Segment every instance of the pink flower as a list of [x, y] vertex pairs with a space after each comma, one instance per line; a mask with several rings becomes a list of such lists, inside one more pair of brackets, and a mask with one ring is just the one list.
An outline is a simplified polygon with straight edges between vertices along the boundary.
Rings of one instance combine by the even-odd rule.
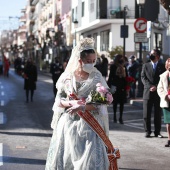
[[112, 94], [108, 93], [107, 93], [106, 97], [109, 104], [111, 104], [113, 100]]
[[108, 93], [108, 90], [103, 86], [99, 86], [101, 87], [97, 87], [96, 91], [100, 93], [106, 94], [107, 91]]
[[168, 95], [170, 95], [170, 90], [168, 90]]

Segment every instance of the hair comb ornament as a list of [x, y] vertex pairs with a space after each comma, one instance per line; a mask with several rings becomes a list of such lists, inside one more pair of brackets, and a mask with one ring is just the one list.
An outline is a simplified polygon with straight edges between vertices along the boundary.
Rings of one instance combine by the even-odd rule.
[[79, 43], [77, 45], [77, 49], [80, 53], [81, 52], [85, 50], [94, 49], [94, 45], [95, 41], [94, 43], [94, 38], [89, 38], [87, 37], [79, 41]]
[[74, 72], [78, 67], [79, 66], [80, 54], [82, 51], [87, 50], [93, 49], [94, 51], [94, 44], [95, 42], [93, 38], [89, 38], [88, 37], [81, 39], [74, 48], [73, 47], [72, 53], [66, 68], [65, 71], [66, 72]]

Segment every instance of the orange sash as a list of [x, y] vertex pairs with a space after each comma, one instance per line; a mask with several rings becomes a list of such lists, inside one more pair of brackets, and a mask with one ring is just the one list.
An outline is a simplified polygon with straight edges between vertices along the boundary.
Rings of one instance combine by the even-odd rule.
[[[107, 153], [110, 164], [109, 166], [109, 170], [118, 170], [117, 159], [121, 158], [120, 157], [120, 153], [118, 148], [114, 148], [111, 142], [105, 132], [101, 126], [91, 113], [89, 111], [85, 110], [84, 112], [80, 111], [78, 111], [78, 115], [85, 121], [98, 136], [102, 139], [104, 143], [107, 148]], [[77, 96], [74, 94], [70, 94], [70, 97], [73, 99], [78, 100]]]
[[85, 112], [79, 111], [78, 114], [92, 129], [103, 141], [105, 145], [107, 148], [108, 158], [110, 163], [109, 170], [118, 170], [117, 162], [117, 159], [121, 158], [120, 157], [120, 153], [118, 148], [114, 148], [111, 142], [105, 133], [105, 132], [101, 126], [98, 122], [93, 116], [90, 112], [86, 111]]

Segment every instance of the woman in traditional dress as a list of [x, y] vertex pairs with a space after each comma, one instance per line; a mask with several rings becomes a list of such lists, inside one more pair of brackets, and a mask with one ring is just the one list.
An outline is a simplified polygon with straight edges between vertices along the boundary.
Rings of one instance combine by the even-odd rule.
[[[89, 126], [84, 120], [77, 115], [77, 112], [80, 111], [88, 110], [94, 117], [104, 129], [107, 136], [109, 131], [108, 120], [108, 114], [107, 110], [106, 105], [86, 104], [84, 101], [92, 90], [95, 90], [97, 83], [101, 83], [104, 87], [108, 88], [108, 87], [100, 72], [94, 67], [96, 60], [96, 53], [94, 49], [94, 40], [91, 38], [83, 38], [77, 45], [73, 50], [71, 57], [64, 72], [60, 77], [56, 85], [58, 90], [57, 94], [53, 108], [54, 113], [52, 122], [53, 134], [48, 152], [46, 166], [45, 170], [108, 170], [109, 166], [109, 162], [107, 154], [106, 148], [103, 142]], [[79, 100], [76, 100], [69, 98], [70, 94], [75, 94]]]
[[158, 94], [160, 97], [160, 107], [162, 108], [164, 116], [164, 123], [166, 123], [167, 130], [168, 136], [168, 140], [166, 144], [165, 143], [165, 147], [170, 147], [170, 59], [169, 57], [166, 61], [165, 65], [166, 71], [160, 75], [160, 80], [158, 84], [157, 89]]

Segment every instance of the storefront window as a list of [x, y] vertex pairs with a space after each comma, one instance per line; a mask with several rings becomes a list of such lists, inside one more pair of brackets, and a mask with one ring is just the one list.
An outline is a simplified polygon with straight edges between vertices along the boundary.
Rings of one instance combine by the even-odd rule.
[[100, 33], [100, 35], [101, 39], [100, 37], [100, 42], [101, 40], [100, 45], [101, 43], [100, 50], [103, 51], [108, 51], [109, 49], [109, 30], [107, 30]]

